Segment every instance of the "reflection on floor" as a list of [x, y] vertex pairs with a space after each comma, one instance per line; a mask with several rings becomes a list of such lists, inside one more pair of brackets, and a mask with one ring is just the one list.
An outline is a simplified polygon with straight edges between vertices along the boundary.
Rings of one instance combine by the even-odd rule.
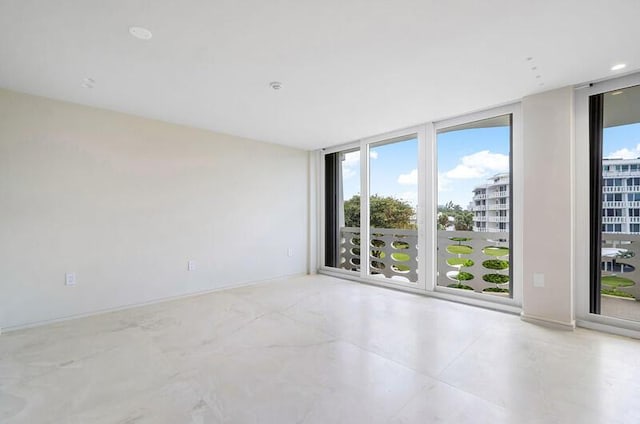
[[0, 335], [0, 421], [5, 424], [26, 423], [392, 423], [640, 423], [640, 341], [579, 329], [574, 332], [552, 330], [523, 322], [516, 316], [321, 276], [309, 276], [278, 281]]

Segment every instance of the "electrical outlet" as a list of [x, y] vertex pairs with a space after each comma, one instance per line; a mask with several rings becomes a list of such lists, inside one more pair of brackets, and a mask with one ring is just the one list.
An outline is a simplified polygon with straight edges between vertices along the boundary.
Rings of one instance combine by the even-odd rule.
[[287, 253], [288, 257], [293, 257], [294, 254], [293, 249], [294, 248], [288, 248]]
[[65, 276], [65, 285], [70, 286], [76, 285], [76, 277], [75, 273], [66, 273]]
[[188, 271], [193, 271], [197, 268], [196, 267], [195, 261], [191, 260], [189, 260], [188, 263]]

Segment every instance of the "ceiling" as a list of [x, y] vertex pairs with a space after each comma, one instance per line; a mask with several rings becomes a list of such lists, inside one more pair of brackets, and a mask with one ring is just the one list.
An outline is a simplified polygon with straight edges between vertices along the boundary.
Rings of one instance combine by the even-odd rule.
[[[531, 93], [631, 72], [640, 68], [639, 0], [414, 0], [243, 0], [0, 0], [0, 87], [305, 149], [334, 145], [433, 120], [438, 120], [517, 100]], [[154, 35], [148, 42], [131, 37], [130, 26], [147, 27]], [[628, 64], [623, 71], [611, 72], [610, 67], [619, 62]], [[82, 87], [85, 77], [95, 79], [94, 88]], [[279, 80], [284, 86], [275, 92], [268, 83]]]

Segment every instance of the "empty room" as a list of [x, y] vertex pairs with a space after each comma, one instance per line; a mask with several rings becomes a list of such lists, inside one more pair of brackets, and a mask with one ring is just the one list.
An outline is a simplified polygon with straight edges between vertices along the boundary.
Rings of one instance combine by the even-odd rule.
[[423, 423], [640, 424], [640, 59], [640, 4], [637, 0], [275, 1], [184, 0], [0, 0], [0, 422], [6, 424]]

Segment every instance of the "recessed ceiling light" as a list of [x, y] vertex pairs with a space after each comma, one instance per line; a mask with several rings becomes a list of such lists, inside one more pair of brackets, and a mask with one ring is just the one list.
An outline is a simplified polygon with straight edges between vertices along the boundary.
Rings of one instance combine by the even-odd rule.
[[621, 64], [617, 64], [611, 67], [611, 71], [615, 71], [620, 70], [626, 67], [626, 64], [620, 63]]
[[148, 40], [152, 38], [152, 34], [151, 31], [145, 28], [141, 27], [137, 27], [133, 26], [135, 27], [130, 27], [129, 30], [130, 34], [135, 37], [142, 40]]
[[273, 90], [278, 90], [282, 88], [282, 83], [277, 81], [272, 81], [274, 82], [270, 82], [269, 85]]

